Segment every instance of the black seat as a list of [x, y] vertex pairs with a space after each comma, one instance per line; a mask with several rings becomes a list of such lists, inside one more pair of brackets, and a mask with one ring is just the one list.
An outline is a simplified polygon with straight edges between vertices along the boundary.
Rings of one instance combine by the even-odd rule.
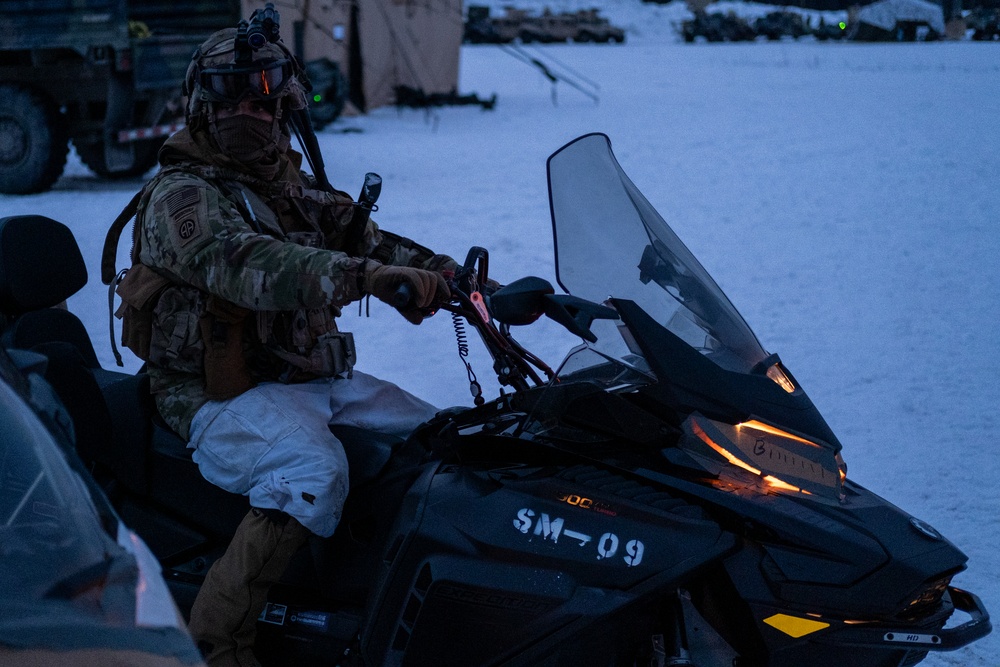
[[352, 489], [360, 486], [374, 479], [385, 467], [394, 453], [400, 448], [404, 440], [395, 436], [370, 431], [356, 427], [344, 425], [331, 426], [331, 432], [342, 442], [349, 465], [349, 482]]
[[16, 317], [24, 313], [57, 306], [82, 288], [87, 282], [86, 266], [71, 231], [63, 224], [43, 216], [28, 215], [0, 218], [0, 311], [10, 317]]
[[0, 341], [3, 347], [37, 351], [49, 358], [44, 376], [59, 396], [73, 421], [78, 454], [89, 465], [99, 456], [111, 434], [111, 419], [91, 371], [100, 367], [87, 331], [79, 319], [61, 305], [87, 283], [87, 272], [85, 263], [71, 231], [63, 224], [46, 217], [33, 215], [0, 218], [0, 311], [2, 318]]

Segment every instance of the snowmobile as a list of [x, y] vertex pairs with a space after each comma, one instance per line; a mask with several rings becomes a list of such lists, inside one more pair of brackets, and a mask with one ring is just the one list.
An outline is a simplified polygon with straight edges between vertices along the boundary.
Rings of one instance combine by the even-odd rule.
[[[956, 650], [990, 633], [989, 614], [975, 594], [950, 585], [968, 558], [932, 526], [883, 500], [848, 477], [841, 444], [779, 356], [766, 352], [728, 298], [622, 170], [605, 135], [586, 134], [556, 151], [547, 163], [558, 282], [565, 294], [540, 277], [523, 277], [487, 295], [489, 252], [475, 247], [451, 282], [453, 298], [444, 308], [459, 322], [459, 351], [468, 353], [467, 325], [488, 349], [502, 390], [472, 407], [444, 409], [404, 441], [334, 426], [348, 453], [352, 489], [339, 528], [331, 539], [314, 538], [298, 554], [258, 621], [257, 653], [265, 665], [693, 665], [699, 667], [900, 667], [918, 664], [929, 652]], [[82, 261], [68, 229], [50, 219], [8, 218], [0, 224], [0, 302], [8, 315], [3, 344], [44, 350], [50, 359], [48, 377], [75, 420], [77, 450], [124, 520], [150, 544], [181, 611], [187, 612], [205, 574], [248, 509], [247, 501], [204, 482], [182, 441], [159, 420], [148, 394], [148, 377], [103, 370], [79, 319], [54, 305], [83, 286]], [[555, 370], [516, 341], [512, 332], [545, 316], [582, 339]]]

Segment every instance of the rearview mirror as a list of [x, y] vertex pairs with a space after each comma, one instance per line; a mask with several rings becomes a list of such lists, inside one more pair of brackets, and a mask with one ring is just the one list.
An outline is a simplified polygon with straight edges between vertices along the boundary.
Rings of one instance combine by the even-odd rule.
[[596, 342], [597, 338], [589, 329], [594, 319], [619, 319], [618, 313], [613, 309], [570, 295], [556, 295], [553, 286], [547, 281], [537, 277], [525, 277], [510, 283], [493, 294], [489, 299], [490, 311], [496, 320], [511, 326], [532, 324], [544, 314], [574, 334], [591, 342]]
[[544, 299], [545, 295], [554, 295], [554, 289], [548, 281], [537, 277], [526, 277], [514, 281], [500, 289], [490, 297], [490, 309], [494, 318], [507, 325], [526, 325], [534, 322], [545, 313], [546, 303]]

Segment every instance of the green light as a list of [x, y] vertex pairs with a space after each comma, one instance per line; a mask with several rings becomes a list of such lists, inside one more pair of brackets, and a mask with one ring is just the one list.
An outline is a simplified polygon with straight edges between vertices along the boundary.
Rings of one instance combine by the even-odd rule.
[[842, 30], [846, 29], [846, 23], [842, 21], [839, 24], [840, 29]]
[[313, 101], [317, 103], [322, 101], [322, 96], [318, 94], [317, 94], [313, 96]]

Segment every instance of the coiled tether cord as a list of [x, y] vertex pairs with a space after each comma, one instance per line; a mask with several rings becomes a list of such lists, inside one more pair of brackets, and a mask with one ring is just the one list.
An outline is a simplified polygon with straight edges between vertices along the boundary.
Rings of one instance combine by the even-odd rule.
[[478, 382], [476, 375], [467, 359], [469, 352], [468, 341], [464, 323], [462, 317], [456, 313], [452, 312], [451, 315], [456, 336], [459, 356], [466, 368], [471, 393], [476, 406], [480, 406], [484, 404], [485, 400], [482, 395], [482, 390], [481, 386]]

